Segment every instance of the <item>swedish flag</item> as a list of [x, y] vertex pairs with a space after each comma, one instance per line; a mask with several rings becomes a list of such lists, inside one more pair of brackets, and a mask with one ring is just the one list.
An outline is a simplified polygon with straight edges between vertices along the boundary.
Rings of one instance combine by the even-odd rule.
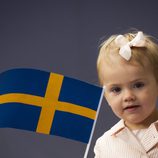
[[41, 133], [60, 136], [71, 139], [83, 142], [88, 143], [93, 125], [95, 120], [100, 99], [102, 92], [102, 88], [79, 80], [64, 76], [59, 74], [46, 72], [44, 71], [32, 69], [25, 69], [14, 69], [6, 71], [0, 74], [0, 127], [2, 128], [7, 127], [33, 131]]

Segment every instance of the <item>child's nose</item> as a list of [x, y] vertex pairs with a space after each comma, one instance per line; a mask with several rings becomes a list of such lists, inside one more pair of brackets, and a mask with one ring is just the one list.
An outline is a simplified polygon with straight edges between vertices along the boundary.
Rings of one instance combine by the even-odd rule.
[[132, 90], [128, 89], [126, 91], [125, 89], [124, 96], [124, 101], [127, 102], [133, 101], [137, 98], [136, 97]]

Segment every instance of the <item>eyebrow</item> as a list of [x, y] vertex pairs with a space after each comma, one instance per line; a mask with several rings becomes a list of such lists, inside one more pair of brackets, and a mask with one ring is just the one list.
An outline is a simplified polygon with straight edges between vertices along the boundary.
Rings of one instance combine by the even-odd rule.
[[[110, 87], [114, 87], [121, 86], [121, 84], [119, 83], [111, 83], [109, 84], [105, 85], [107, 86], [104, 85], [103, 87], [108, 87], [106, 86]], [[130, 84], [141, 81], [145, 81], [145, 79], [143, 78], [138, 78], [140, 79], [136, 79], [134, 80], [129, 82], [129, 84]]]

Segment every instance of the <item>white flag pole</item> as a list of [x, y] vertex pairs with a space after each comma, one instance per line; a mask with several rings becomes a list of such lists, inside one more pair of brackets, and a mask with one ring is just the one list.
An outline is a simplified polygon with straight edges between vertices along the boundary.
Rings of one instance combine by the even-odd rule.
[[96, 123], [99, 113], [102, 101], [104, 94], [105, 88], [104, 86], [100, 97], [99, 103], [99, 107], [98, 105], [96, 116], [92, 129], [88, 144], [87, 144], [84, 156], [84, 158], [88, 158], [87, 157], [89, 150], [91, 144], [92, 138], [94, 131]]

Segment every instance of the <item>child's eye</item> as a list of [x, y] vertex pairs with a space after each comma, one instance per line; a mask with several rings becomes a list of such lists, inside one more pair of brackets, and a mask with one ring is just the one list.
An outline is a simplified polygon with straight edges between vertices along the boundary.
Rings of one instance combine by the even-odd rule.
[[113, 87], [112, 89], [111, 87], [111, 92], [115, 93], [119, 93], [121, 90], [121, 88], [119, 87]]
[[138, 83], [135, 83], [133, 87], [136, 88], [140, 88], [144, 87], [144, 83], [140, 82], [136, 82]]

